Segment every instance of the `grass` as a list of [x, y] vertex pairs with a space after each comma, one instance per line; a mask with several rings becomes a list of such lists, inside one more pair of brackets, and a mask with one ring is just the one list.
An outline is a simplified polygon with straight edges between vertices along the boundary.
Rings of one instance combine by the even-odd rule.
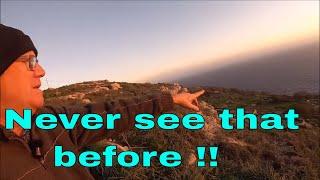
[[[155, 150], [159, 152], [170, 150], [175, 150], [181, 153], [183, 160], [182, 165], [177, 168], [163, 168], [155, 158], [150, 168], [138, 167], [128, 169], [119, 167], [103, 168], [103, 173], [97, 173], [97, 169], [92, 169], [100, 178], [145, 179], [320, 179], [320, 150], [319, 95], [312, 95], [305, 93], [298, 93], [293, 96], [275, 95], [262, 92], [243, 91], [235, 89], [204, 87], [206, 92], [200, 99], [208, 104], [201, 107], [203, 114], [207, 121], [212, 121], [212, 105], [219, 111], [224, 108], [234, 109], [242, 105], [248, 112], [267, 113], [284, 113], [290, 108], [295, 108], [302, 114], [298, 121], [310, 124], [310, 126], [303, 126], [297, 131], [278, 131], [252, 130], [230, 131], [219, 130], [214, 132], [214, 136], [208, 136], [206, 130], [193, 132], [180, 128], [174, 131], [164, 131], [158, 128], [148, 131], [131, 130], [113, 138], [116, 142], [122, 145], [131, 147], [134, 151], [138, 152]], [[117, 91], [106, 91], [90, 94], [89, 92], [95, 82], [87, 82], [80, 86], [78, 84], [45, 91], [46, 103], [70, 105], [75, 104], [82, 104], [80, 100], [63, 100], [58, 98], [77, 92], [87, 93], [85, 98], [90, 98], [91, 102], [116, 100], [122, 98], [127, 98], [143, 96], [147, 94], [159, 92], [160, 86], [175, 87], [171, 84], [150, 84], [120, 83], [123, 88]], [[198, 168], [194, 165], [187, 165], [188, 158], [199, 145], [206, 146], [218, 146], [218, 168]], [[189, 112], [177, 106], [172, 113], [182, 116]], [[102, 150], [106, 144], [100, 143], [89, 147], [96, 150]], [[107, 86], [113, 82], [101, 81], [100, 83]]]

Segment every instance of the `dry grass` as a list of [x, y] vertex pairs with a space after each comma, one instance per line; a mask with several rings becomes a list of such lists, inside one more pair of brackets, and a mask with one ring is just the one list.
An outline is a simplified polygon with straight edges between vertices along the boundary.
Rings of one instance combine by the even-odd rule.
[[[299, 93], [292, 96], [273, 95], [261, 92], [251, 92], [234, 89], [218, 88], [211, 88], [205, 87], [206, 92], [202, 98], [201, 109], [206, 120], [210, 122], [205, 130], [192, 132], [182, 128], [172, 131], [165, 131], [156, 128], [149, 131], [142, 131], [132, 130], [114, 138], [116, 143], [126, 146], [137, 152], [145, 150], [155, 150], [159, 152], [170, 150], [175, 150], [181, 153], [184, 161], [179, 168], [163, 168], [155, 158], [151, 168], [145, 168], [140, 166], [128, 169], [119, 167], [96, 169], [91, 170], [98, 174], [100, 179], [212, 179], [320, 179], [320, 162], [319, 95], [314, 95]], [[270, 131], [258, 130], [226, 131], [219, 129], [218, 121], [213, 120], [214, 106], [218, 112], [225, 108], [231, 109], [240, 106], [245, 107], [246, 111], [261, 113], [284, 113], [290, 108], [296, 108], [300, 115], [299, 121], [301, 125], [299, 131]], [[175, 87], [170, 84], [140, 84], [120, 83], [123, 88], [120, 90], [89, 93], [90, 89], [96, 86], [107, 86], [111, 82], [102, 81], [98, 82], [88, 82], [45, 91], [46, 102], [56, 104], [82, 104], [81, 100], [64, 100], [58, 98], [77, 92], [86, 93], [85, 97], [93, 102], [119, 99], [145, 95], [154, 92], [159, 92], [160, 86]], [[218, 168], [198, 168], [188, 163], [189, 158], [198, 145], [207, 146], [218, 146]], [[177, 107], [173, 112], [181, 116], [189, 112]], [[90, 147], [96, 150], [102, 150], [106, 144], [100, 143]]]

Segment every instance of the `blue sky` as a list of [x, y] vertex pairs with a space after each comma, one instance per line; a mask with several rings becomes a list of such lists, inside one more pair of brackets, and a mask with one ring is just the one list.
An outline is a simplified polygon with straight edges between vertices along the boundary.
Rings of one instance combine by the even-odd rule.
[[[39, 51], [39, 58], [47, 73], [46, 77], [50, 87], [54, 87], [77, 82], [107, 79], [113, 81], [140, 82], [151, 81], [153, 76], [167, 72], [188, 73], [183, 71], [184, 68], [216, 61], [217, 67], [230, 62], [225, 62], [220, 59], [241, 54], [250, 54], [274, 48], [283, 44], [298, 43], [305, 40], [317, 38], [319, 30], [319, 1], [295, 1], [289, 2], [271, 1], [259, 2], [251, 1], [241, 2], [231, 1], [227, 2], [219, 1], [180, 1], [176, 2], [170, 1], [134, 1], [108, 2], [98, 1], [59, 1], [55, 2], [45, 1], [1, 1], [1, 23], [23, 30], [26, 34], [30, 35]], [[42, 88], [48, 88], [45, 80]]]

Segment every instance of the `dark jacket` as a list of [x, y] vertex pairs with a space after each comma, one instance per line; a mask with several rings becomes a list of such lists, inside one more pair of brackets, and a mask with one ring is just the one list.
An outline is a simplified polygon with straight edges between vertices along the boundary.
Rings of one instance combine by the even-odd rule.
[[0, 134], [0, 180], [33, 179], [63, 179], [67, 180], [76, 179], [94, 179], [88, 169], [78, 164], [70, 168], [54, 167], [54, 146], [59, 145], [63, 146], [63, 150], [70, 150], [77, 154], [85, 147], [104, 138], [117, 136], [121, 132], [131, 129], [134, 125], [135, 114], [146, 113], [157, 115], [163, 112], [172, 110], [173, 106], [172, 95], [163, 93], [143, 99], [133, 99], [122, 101], [116, 101], [92, 104], [81, 107], [47, 106], [37, 111], [33, 118], [38, 114], [49, 113], [57, 115], [61, 113], [69, 115], [76, 113], [84, 114], [89, 113], [98, 113], [104, 118], [106, 113], [121, 113], [121, 119], [116, 121], [114, 130], [107, 130], [104, 128], [97, 130], [85, 130], [79, 122], [74, 130], [65, 130], [60, 123], [54, 130], [41, 130], [34, 125], [30, 131], [26, 131], [24, 136], [20, 137], [16, 136], [13, 132], [5, 129], [1, 125]]

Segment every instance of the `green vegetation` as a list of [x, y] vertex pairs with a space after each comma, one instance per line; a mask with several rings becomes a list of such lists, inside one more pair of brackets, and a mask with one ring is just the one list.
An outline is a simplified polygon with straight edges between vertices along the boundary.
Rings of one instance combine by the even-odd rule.
[[[202, 112], [208, 123], [204, 130], [192, 132], [182, 128], [172, 131], [164, 131], [158, 128], [148, 131], [131, 130], [113, 138], [113, 142], [129, 148], [138, 152], [145, 150], [155, 150], [159, 152], [167, 150], [175, 150], [180, 152], [183, 158], [182, 166], [178, 168], [165, 168], [155, 161], [150, 168], [144, 168], [140, 166], [130, 169], [121, 168], [119, 167], [90, 169], [102, 179], [112, 178], [129, 179], [320, 179], [320, 149], [319, 96], [300, 92], [292, 96], [282, 95], [274, 95], [262, 92], [255, 92], [224, 88], [202, 87], [207, 91], [200, 99]], [[104, 101], [143, 96], [151, 93], [155, 93], [166, 87], [170, 90], [176, 87], [172, 84], [151, 84], [119, 83], [122, 88], [117, 90], [108, 90], [104, 89], [95, 91], [96, 87], [110, 87], [113, 82], [103, 81], [81, 83], [45, 91], [46, 103], [70, 105], [87, 103], [83, 99], [88, 99], [92, 102]], [[272, 131], [258, 130], [226, 131], [219, 129], [219, 120], [214, 121], [215, 110], [219, 112], [224, 108], [232, 110], [239, 106], [244, 107], [247, 112], [255, 112], [256, 114], [273, 113], [283, 114], [290, 108], [295, 108], [300, 114], [299, 123], [300, 129], [296, 131]], [[217, 168], [196, 168], [194, 163], [190, 163], [197, 145], [214, 145], [219, 146]], [[89, 147], [95, 150], [102, 150], [111, 141], [105, 140]], [[173, 112], [180, 116], [185, 115], [188, 111], [177, 106]], [[82, 93], [75, 98], [71, 94]]]

